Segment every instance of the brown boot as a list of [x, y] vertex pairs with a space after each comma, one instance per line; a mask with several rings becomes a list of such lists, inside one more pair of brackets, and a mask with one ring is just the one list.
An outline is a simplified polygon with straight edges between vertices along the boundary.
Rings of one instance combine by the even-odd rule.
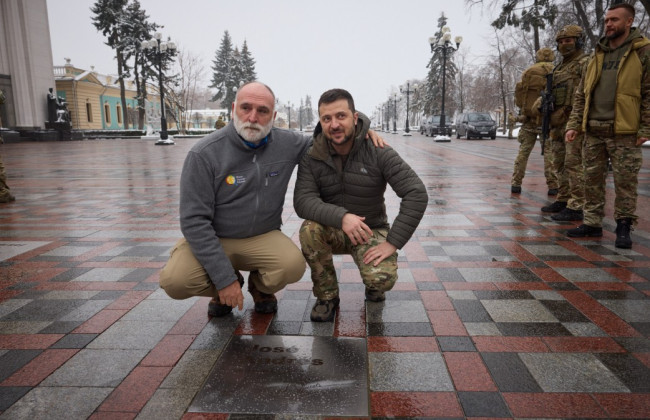
[[277, 312], [277, 301], [276, 297], [272, 294], [263, 293], [257, 289], [253, 280], [254, 278], [259, 280], [259, 271], [255, 270], [256, 271], [251, 271], [248, 280], [248, 289], [253, 298], [255, 305], [255, 311], [259, 313], [265, 313], [265, 314]]
[[[232, 312], [232, 307], [228, 305], [220, 304], [218, 296], [210, 301], [208, 305], [208, 315], [212, 317], [222, 317]], [[237, 278], [240, 284], [240, 287], [243, 287], [244, 280], [242, 275], [237, 270], [236, 272]]]

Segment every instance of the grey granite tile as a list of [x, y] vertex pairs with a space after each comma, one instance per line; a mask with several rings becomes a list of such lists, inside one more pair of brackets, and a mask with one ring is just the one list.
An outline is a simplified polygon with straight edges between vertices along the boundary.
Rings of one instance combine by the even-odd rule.
[[301, 323], [299, 335], [306, 336], [329, 337], [333, 336], [335, 326], [335, 322], [317, 322], [305, 321]]
[[312, 303], [313, 301], [305, 299], [297, 300], [290, 300], [283, 297], [278, 303], [278, 310], [274, 318], [274, 321], [286, 322], [291, 321], [302, 321], [305, 317], [305, 313], [311, 306], [308, 307], [308, 303]]
[[476, 349], [471, 338], [467, 336], [438, 336], [437, 340], [441, 351], [446, 352], [471, 352], [476, 351]]
[[477, 300], [453, 300], [452, 303], [457, 314], [463, 322], [491, 322], [493, 321], [489, 314], [485, 309], [481, 302]]
[[152, 349], [166, 334], [176, 323], [168, 321], [164, 322], [160, 321], [129, 321], [121, 319], [112, 325], [88, 345], [88, 348], [95, 349]]
[[190, 346], [190, 349], [195, 350], [221, 350], [230, 339], [232, 332], [234, 332], [239, 322], [239, 318], [231, 316], [220, 318], [213, 318], [206, 325]]
[[189, 389], [196, 392], [200, 389], [216, 361], [221, 353], [221, 349], [210, 350], [187, 350], [161, 384], [159, 388], [178, 388]]
[[549, 310], [544, 307], [539, 301], [533, 300], [520, 300], [513, 299], [509, 300], [482, 300], [481, 302], [492, 319], [496, 322], [556, 322], [558, 321]]
[[370, 352], [369, 356], [370, 376], [370, 391], [453, 391], [454, 388], [441, 353], [429, 352], [425, 353], [409, 352], [400, 353], [388, 352]]
[[56, 371], [42, 382], [41, 386], [68, 387], [117, 387], [122, 381], [149, 351], [143, 350], [82, 349]]
[[267, 335], [299, 335], [302, 327], [303, 321], [277, 321], [274, 319], [270, 325], [267, 331]]
[[573, 305], [566, 301], [550, 300], [548, 301], [542, 300], [540, 301], [544, 306], [544, 307], [550, 311], [555, 318], [561, 322], [566, 323], [570, 322], [573, 323], [586, 323], [591, 321], [577, 309]]
[[465, 322], [464, 324], [465, 328], [470, 336], [501, 336], [502, 334], [494, 322]]
[[467, 282], [514, 282], [518, 281], [509, 269], [505, 268], [458, 268], [458, 270]]
[[85, 282], [112, 282], [121, 281], [123, 277], [135, 270], [134, 268], [94, 268], [74, 278], [72, 281]]
[[0, 321], [0, 334], [35, 334], [48, 326], [52, 322], [44, 321]]
[[599, 268], [566, 268], [558, 267], [554, 270], [571, 282], [618, 282], [619, 280], [614, 276]]
[[599, 300], [599, 302], [612, 311], [627, 322], [650, 322], [650, 299], [640, 300], [622, 300], [616, 299], [614, 300]]
[[561, 323], [527, 322], [518, 323], [516, 322], [504, 322], [502, 323], [496, 323], [497, 328], [501, 331], [502, 335], [507, 336], [515, 336], [524, 337], [528, 336], [533, 337], [556, 336], [571, 336], [571, 334]]
[[171, 321], [176, 322], [190, 309], [195, 302], [193, 299], [177, 300], [168, 299], [164, 300], [152, 299], [145, 299], [138, 304], [121, 318], [125, 321]]
[[33, 387], [2, 387], [0, 394], [0, 413], [8, 409], [12, 405], [26, 394]]
[[366, 306], [366, 320], [368, 323], [395, 322], [428, 322], [429, 319], [423, 304], [420, 300], [416, 301], [407, 300], [407, 301], [392, 300], [388, 299], [381, 303], [368, 302]]
[[496, 392], [458, 392], [458, 397], [464, 412], [467, 417], [500, 418], [507, 418], [512, 416], [500, 393]]
[[42, 353], [42, 350], [9, 350], [0, 356], [0, 382], [2, 382], [33, 359]]
[[15, 310], [3, 317], [2, 321], [46, 321], [50, 322], [58, 320], [62, 316], [83, 305], [86, 301], [81, 299], [69, 300], [61, 299], [57, 300], [39, 299], [31, 302]]
[[38, 387], [31, 390], [12, 406], [0, 415], [0, 419], [60, 420], [81, 419], [88, 418], [108, 395], [112, 392], [113, 388], [101, 387]]
[[379, 323], [367, 323], [367, 336], [395, 336], [399, 337], [412, 336], [434, 336], [431, 324], [428, 322], [381, 322]]
[[83, 323], [82, 321], [70, 321], [66, 322], [60, 321], [56, 321], [51, 323], [38, 332], [41, 334], [65, 334], [69, 333]]
[[108, 300], [89, 300], [84, 304], [59, 318], [59, 321], [67, 322], [72, 321], [79, 321], [83, 322], [89, 319], [114, 301]]
[[181, 419], [195, 394], [195, 390], [179, 388], [171, 389], [158, 389], [136, 417], [136, 420], [149, 420], [172, 419]]
[[483, 360], [498, 388], [502, 392], [542, 392], [542, 390], [528, 370], [526, 366], [516, 353], [502, 352], [487, 352], [481, 354]]
[[630, 391], [607, 367], [592, 354], [582, 353], [520, 353], [520, 357], [536, 381], [540, 385], [544, 392], [622, 392], [626, 393]]
[[638, 393], [646, 393], [650, 392], [650, 369], [638, 359], [630, 354], [612, 353], [602, 353], [595, 356], [612, 372], [633, 392]]
[[97, 337], [97, 334], [67, 334], [49, 348], [56, 348], [60, 349], [64, 348], [71, 349], [80, 349], [86, 347], [88, 343], [89, 343]]
[[604, 331], [594, 324], [590, 322], [563, 322], [562, 324], [573, 336], [580, 337], [606, 337], [607, 335]]

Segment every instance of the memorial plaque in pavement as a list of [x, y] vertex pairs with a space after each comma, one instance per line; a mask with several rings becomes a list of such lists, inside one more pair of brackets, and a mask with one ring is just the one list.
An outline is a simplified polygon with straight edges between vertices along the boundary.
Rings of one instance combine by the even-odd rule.
[[347, 416], [368, 416], [367, 356], [365, 339], [350, 338], [290, 336], [244, 336], [233, 336], [216, 363], [205, 384], [189, 407], [188, 412], [314, 415]]

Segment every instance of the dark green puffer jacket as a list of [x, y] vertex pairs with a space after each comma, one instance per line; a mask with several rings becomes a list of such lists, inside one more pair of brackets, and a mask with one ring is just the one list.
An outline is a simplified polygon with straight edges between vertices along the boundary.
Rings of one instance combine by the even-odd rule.
[[423, 216], [428, 200], [426, 189], [422, 181], [407, 163], [390, 147], [378, 148], [365, 139], [369, 126], [369, 121], [361, 115], [356, 128], [354, 143], [342, 173], [338, 173], [320, 124], [315, 128], [313, 144], [300, 162], [294, 194], [294, 207], [299, 217], [333, 227], [341, 229], [343, 216], [348, 212], [365, 218], [364, 222], [372, 229], [389, 227], [385, 205], [384, 194], [388, 183], [402, 200], [399, 213], [389, 231], [387, 241], [399, 249], [406, 244], [414, 232]]

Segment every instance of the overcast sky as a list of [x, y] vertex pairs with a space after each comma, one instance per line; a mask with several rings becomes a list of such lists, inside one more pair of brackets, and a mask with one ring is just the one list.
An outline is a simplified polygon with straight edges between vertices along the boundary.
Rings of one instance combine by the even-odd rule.
[[[152, 21], [164, 26], [163, 37], [168, 36], [181, 47], [201, 57], [208, 75], [225, 30], [229, 31], [234, 44], [240, 47], [245, 39], [255, 60], [258, 79], [270, 85], [281, 101], [299, 104], [300, 98], [310, 94], [314, 106], [323, 91], [336, 87], [348, 89], [354, 97], [358, 109], [370, 115], [400, 85], [409, 79], [426, 77], [430, 50], [427, 38], [435, 33], [441, 12], [445, 13], [453, 36], [460, 35], [464, 38], [461, 48], [469, 51], [469, 60], [480, 61], [495, 37], [488, 17], [478, 9], [467, 10], [463, 0], [334, 0], [323, 1], [303, 0], [250, 0], [246, 1], [190, 0], [139, 0]], [[65, 57], [70, 58], [75, 66], [86, 69], [94, 65], [97, 72], [114, 75], [116, 68], [113, 51], [104, 44], [105, 38], [92, 26], [90, 9], [94, 0], [47, 0], [54, 64], [63, 66]]]

